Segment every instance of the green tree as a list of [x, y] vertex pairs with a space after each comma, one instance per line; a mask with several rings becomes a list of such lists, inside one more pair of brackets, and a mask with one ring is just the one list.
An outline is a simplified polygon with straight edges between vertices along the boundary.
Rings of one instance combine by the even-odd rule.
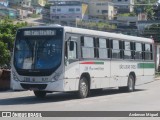
[[137, 14], [140, 13], [147, 13], [147, 15], [148, 19], [153, 20], [154, 20], [154, 16], [155, 12], [154, 11], [154, 7], [153, 9], [154, 5], [152, 5], [158, 3], [158, 0], [135, 0], [135, 11]]
[[7, 45], [3, 42], [0, 41], [0, 66], [2, 66], [6, 64], [7, 66], [10, 62], [10, 53], [8, 49], [7, 51]]
[[28, 26], [27, 25], [26, 21], [25, 23], [21, 23], [13, 24], [13, 21], [9, 19], [6, 18], [0, 21], [0, 66], [2, 66], [6, 64], [7, 65], [9, 65], [10, 61], [10, 57], [12, 56], [10, 56], [13, 49], [14, 40], [15, 38], [17, 29], [24, 26]]
[[159, 35], [160, 31], [160, 24], [154, 24], [150, 26], [146, 28], [145, 27], [144, 34], [143, 32], [142, 36], [150, 38], [152, 37], [154, 41], [160, 43], [160, 33]]

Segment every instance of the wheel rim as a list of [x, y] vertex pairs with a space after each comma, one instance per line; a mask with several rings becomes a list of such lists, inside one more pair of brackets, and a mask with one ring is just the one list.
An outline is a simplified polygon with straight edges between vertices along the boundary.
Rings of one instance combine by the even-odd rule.
[[86, 96], [88, 90], [87, 87], [86, 83], [83, 81], [81, 84], [81, 92], [83, 96]]

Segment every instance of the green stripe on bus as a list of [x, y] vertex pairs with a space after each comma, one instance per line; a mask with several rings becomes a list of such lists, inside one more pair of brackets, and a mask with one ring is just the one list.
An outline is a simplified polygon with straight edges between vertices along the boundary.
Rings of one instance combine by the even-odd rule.
[[104, 62], [93, 62], [96, 64], [104, 64]]
[[155, 68], [155, 64], [153, 63], [138, 63], [138, 68]]
[[96, 64], [103, 65], [105, 63], [103, 62], [94, 62], [91, 61], [87, 62], [82, 62], [79, 64]]

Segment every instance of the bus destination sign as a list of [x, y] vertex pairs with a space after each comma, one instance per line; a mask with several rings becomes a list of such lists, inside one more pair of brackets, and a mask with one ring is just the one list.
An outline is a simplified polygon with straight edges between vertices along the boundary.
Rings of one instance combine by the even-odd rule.
[[24, 36], [49, 36], [56, 35], [56, 31], [54, 30], [25, 30], [24, 32]]

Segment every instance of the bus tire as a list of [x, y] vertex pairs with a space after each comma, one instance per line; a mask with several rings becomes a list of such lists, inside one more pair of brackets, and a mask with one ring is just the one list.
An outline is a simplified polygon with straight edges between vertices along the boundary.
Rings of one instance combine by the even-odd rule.
[[135, 89], [135, 77], [134, 79], [133, 75], [129, 75], [128, 79], [127, 88], [127, 92], [133, 92]]
[[86, 77], [82, 77], [79, 82], [79, 85], [78, 96], [80, 99], [85, 98], [89, 95], [89, 85], [87, 80]]
[[34, 95], [38, 98], [44, 98], [46, 96], [46, 92], [44, 91], [34, 91]]
[[128, 80], [127, 86], [125, 87], [119, 87], [119, 90], [122, 91], [129, 92], [133, 92], [135, 89], [135, 77], [134, 79], [133, 75], [129, 75]]

